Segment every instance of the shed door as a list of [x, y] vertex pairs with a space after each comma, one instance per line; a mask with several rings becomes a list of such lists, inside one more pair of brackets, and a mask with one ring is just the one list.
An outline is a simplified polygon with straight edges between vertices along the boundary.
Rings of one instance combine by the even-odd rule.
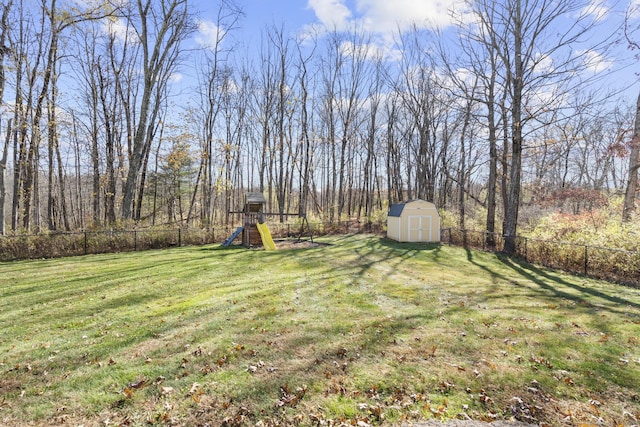
[[407, 237], [409, 242], [415, 242], [432, 241], [431, 231], [432, 221], [432, 216], [408, 216], [408, 233]]

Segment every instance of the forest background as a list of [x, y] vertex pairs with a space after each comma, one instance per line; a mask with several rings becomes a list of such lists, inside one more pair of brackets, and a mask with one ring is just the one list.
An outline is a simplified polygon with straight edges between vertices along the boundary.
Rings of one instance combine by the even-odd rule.
[[291, 32], [285, 22], [262, 27], [259, 43], [243, 43], [244, 8], [230, 0], [221, 0], [208, 7], [206, 20], [200, 4], [184, 0], [40, 0], [36, 1], [2, 0], [0, 40], [0, 223], [1, 235], [171, 224], [205, 229], [235, 222], [231, 211], [241, 208], [246, 191], [264, 192], [270, 212], [306, 214], [330, 223], [352, 218], [371, 221], [384, 217], [390, 203], [417, 198], [435, 202], [448, 225], [486, 230], [489, 246], [494, 232], [503, 233], [506, 252], [514, 252], [518, 230], [553, 239], [583, 239], [632, 250], [638, 246], [636, 201], [640, 145], [640, 102], [636, 63], [640, 37], [639, 3], [554, 0], [518, 0], [459, 2], [447, 10], [447, 22], [409, 17], [383, 32], [366, 20], [348, 20], [344, 2], [309, 2], [321, 19], [320, 4], [333, 7], [332, 16]]

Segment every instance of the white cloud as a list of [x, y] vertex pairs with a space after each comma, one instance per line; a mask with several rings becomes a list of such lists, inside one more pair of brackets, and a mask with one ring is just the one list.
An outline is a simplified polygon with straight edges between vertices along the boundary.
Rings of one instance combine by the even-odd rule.
[[399, 30], [406, 30], [415, 24], [419, 28], [440, 28], [452, 25], [457, 20], [464, 20], [468, 8], [466, 0], [355, 0], [355, 10], [351, 10], [347, 5], [346, 0], [309, 0], [308, 5], [314, 12], [319, 21], [329, 30], [344, 30], [354, 25], [381, 35], [390, 35]]
[[179, 73], [172, 73], [170, 77], [170, 81], [174, 83], [178, 83], [183, 80], [184, 76], [183, 74]]
[[378, 58], [383, 58], [389, 55], [385, 50], [385, 49], [375, 44], [370, 43], [368, 44], [361, 44], [357, 45], [350, 41], [346, 41], [341, 44], [340, 48], [343, 55], [350, 56], [363, 56], [368, 59], [372, 60]]
[[550, 73], [554, 70], [554, 66], [553, 59], [548, 55], [543, 55], [538, 53], [535, 58], [535, 63], [534, 67], [536, 72], [546, 74]]
[[310, 38], [334, 30], [340, 31], [358, 29], [364, 30], [372, 34], [374, 43], [365, 47], [369, 51], [368, 58], [378, 54], [389, 60], [398, 59], [401, 53], [393, 49], [393, 41], [398, 31], [406, 31], [414, 26], [418, 29], [428, 29], [442, 28], [452, 25], [457, 22], [468, 22], [469, 13], [468, 0], [308, 0], [308, 7], [313, 10], [318, 20], [317, 24], [306, 26], [301, 33], [302, 38]]
[[567, 105], [568, 101], [568, 94], [560, 90], [559, 86], [556, 84], [551, 84], [544, 87], [538, 88], [535, 90], [529, 91], [524, 95], [526, 99], [524, 103], [527, 107], [527, 114], [537, 115], [543, 112], [561, 108]]
[[344, 0], [309, 0], [309, 6], [314, 12], [319, 21], [330, 30], [343, 30], [347, 28], [352, 14], [348, 7], [344, 4]]
[[420, 28], [441, 28], [454, 24], [454, 16], [462, 16], [467, 8], [464, 0], [397, 0], [393, 1], [385, 0], [357, 0], [357, 9], [362, 15], [362, 19], [367, 29], [379, 32], [386, 33], [407, 29], [414, 24]]
[[128, 26], [126, 21], [118, 18], [108, 19], [102, 20], [102, 28], [103, 32], [109, 34], [114, 35], [118, 39], [122, 41], [126, 39], [130, 42], [134, 42], [138, 41], [138, 37], [136, 32], [134, 28]]
[[609, 9], [602, 1], [594, 0], [582, 10], [582, 16], [592, 16], [595, 21], [601, 21], [607, 17], [609, 13]]
[[630, 3], [628, 11], [629, 17], [633, 19], [640, 18], [640, 0], [632, 0]]
[[[455, 77], [457, 80], [465, 83], [468, 85], [472, 85], [477, 78], [476, 73], [469, 69], [465, 68], [459, 68], [454, 71]], [[442, 77], [446, 78], [446, 73], [444, 73]]]
[[198, 23], [198, 32], [194, 38], [196, 42], [199, 45], [204, 48], [213, 48], [218, 44], [219, 40], [220, 33], [220, 29], [213, 21], [203, 20], [199, 20]]
[[584, 63], [588, 70], [594, 73], [599, 73], [605, 71], [609, 69], [613, 66], [613, 61], [607, 60], [604, 56], [597, 52], [592, 50], [588, 51], [577, 52], [584, 57]]

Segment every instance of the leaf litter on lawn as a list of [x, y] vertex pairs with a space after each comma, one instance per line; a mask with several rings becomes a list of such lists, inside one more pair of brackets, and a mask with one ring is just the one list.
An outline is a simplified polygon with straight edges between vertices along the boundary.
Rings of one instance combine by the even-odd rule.
[[[184, 248], [110, 256], [107, 264], [98, 256], [42, 261], [10, 289], [4, 289], [0, 345], [3, 376], [0, 421], [8, 425], [28, 425], [58, 416], [76, 424], [165, 425], [395, 425], [434, 419], [440, 421], [470, 418], [481, 421], [519, 420], [540, 425], [593, 424], [633, 425], [640, 418], [638, 329], [640, 298], [636, 290], [516, 264], [499, 256], [439, 245], [403, 245], [370, 235], [325, 239], [330, 245], [272, 252]], [[31, 289], [29, 307], [19, 293], [28, 283], [37, 283], [39, 274], [47, 276], [47, 287]], [[56, 275], [55, 271], [69, 270], [68, 262], [83, 275]], [[69, 299], [69, 291], [83, 299]]]

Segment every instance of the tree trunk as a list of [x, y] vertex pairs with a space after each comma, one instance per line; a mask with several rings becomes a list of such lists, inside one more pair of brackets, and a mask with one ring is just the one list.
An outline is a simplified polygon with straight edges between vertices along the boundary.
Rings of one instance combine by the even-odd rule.
[[629, 168], [628, 177], [624, 201], [623, 212], [622, 218], [623, 222], [628, 222], [631, 220], [636, 209], [635, 202], [636, 194], [638, 186], [638, 173], [640, 169], [640, 93], [637, 100], [633, 138], [631, 141], [631, 149], [629, 161]]
[[[471, 121], [472, 105], [476, 87], [475, 85], [472, 92], [468, 98], [466, 107], [464, 113], [464, 119], [461, 131], [460, 144], [460, 162], [458, 170], [458, 197], [459, 221], [458, 225], [460, 229], [465, 230], [465, 188], [467, 172], [466, 169], [466, 159], [467, 153], [466, 140], [467, 132]], [[472, 137], [468, 139], [472, 141]]]
[[49, 123], [48, 144], [48, 174], [47, 197], [47, 214], [48, 230], [56, 230], [57, 227], [55, 215], [56, 212], [54, 190], [55, 185], [54, 182], [54, 143], [55, 145], [54, 136], [52, 127], [55, 127], [53, 115], [53, 107], [50, 103], [48, 106]]
[[[138, 32], [144, 59], [142, 66], [143, 80], [142, 97], [139, 106], [139, 112], [133, 138], [129, 161], [129, 168], [123, 190], [122, 219], [135, 219], [136, 213], [134, 204], [137, 193], [142, 191], [141, 173], [146, 165], [146, 160], [150, 146], [150, 137], [149, 132], [155, 128], [155, 120], [162, 101], [161, 96], [171, 76], [171, 72], [177, 65], [178, 58], [180, 54], [180, 44], [191, 32], [186, 0], [172, 0], [168, 2], [163, 2], [161, 9], [149, 0], [137, 0], [136, 5], [139, 13], [140, 25]], [[153, 33], [156, 38], [152, 41]], [[150, 32], [149, 26], [153, 27]]]
[[505, 215], [505, 228], [504, 232], [505, 238], [504, 252], [510, 255], [515, 255], [517, 247], [516, 248], [517, 225], [520, 201], [521, 170], [522, 164], [522, 115], [524, 72], [524, 67], [522, 57], [523, 53], [521, 0], [515, 0], [515, 12], [512, 14], [514, 43], [514, 64], [512, 84], [511, 127], [512, 132], [511, 145], [511, 163], [510, 176]]
[[489, 248], [494, 248], [496, 243], [495, 238], [496, 201], [497, 167], [497, 141], [494, 104], [492, 98], [488, 104], [489, 149], [489, 173], [487, 187], [487, 204], [486, 227], [487, 234], [486, 237], [486, 243]]
[[[6, 133], [6, 137], [0, 159], [0, 235], [6, 235], [4, 212], [5, 204], [5, 174], [12, 128], [12, 121], [9, 120]], [[8, 17], [9, 11], [12, 5], [12, 0], [9, 0], [3, 7], [2, 16], [0, 20], [0, 105], [3, 105], [4, 99], [5, 76], [4, 71], [4, 57], [8, 50], [5, 47], [6, 36], [8, 31]], [[0, 131], [1, 129], [1, 118], [0, 120]]]
[[2, 157], [0, 159], [0, 235], [5, 235], [6, 233], [4, 214], [5, 196], [5, 173], [7, 161], [9, 146], [12, 130], [12, 122], [13, 121], [9, 120], [7, 127], [5, 140], [2, 153]]

